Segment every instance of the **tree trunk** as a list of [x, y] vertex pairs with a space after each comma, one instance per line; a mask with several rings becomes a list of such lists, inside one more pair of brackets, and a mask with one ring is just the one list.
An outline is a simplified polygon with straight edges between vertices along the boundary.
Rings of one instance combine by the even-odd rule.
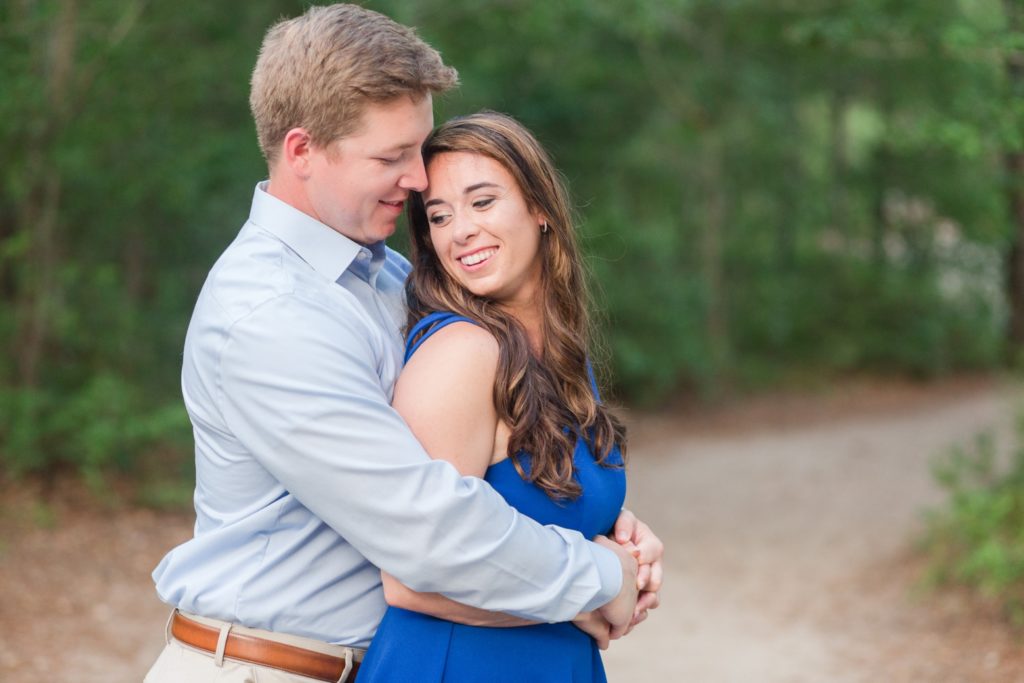
[[784, 204], [776, 227], [776, 264], [780, 273], [787, 274], [792, 272], [796, 263], [797, 245], [797, 227], [801, 224], [803, 217], [802, 201], [805, 179], [799, 145], [795, 141], [801, 140], [801, 127], [796, 108], [799, 98], [795, 89], [789, 89], [787, 93], [787, 103], [785, 107], [785, 120], [786, 134], [792, 143], [787, 145], [783, 158], [785, 166], [782, 194]]
[[888, 262], [885, 250], [885, 240], [890, 228], [887, 202], [889, 198], [889, 181], [895, 156], [889, 138], [889, 130], [893, 117], [894, 105], [889, 96], [883, 94], [880, 103], [881, 115], [886, 130], [880, 143], [874, 147], [872, 154], [871, 175], [873, 225], [871, 229], [871, 257], [874, 268], [880, 272], [886, 269]]
[[1016, 355], [1019, 350], [1024, 349], [1024, 188], [1021, 183], [1024, 178], [1024, 152], [1007, 152], [1004, 157], [1006, 169], [1009, 176], [1008, 189], [1008, 198], [1010, 211], [1011, 235], [1010, 247], [1007, 254], [1006, 270], [1007, 274], [1007, 295], [1009, 307], [1009, 327], [1008, 332], [1011, 354]]
[[40, 364], [51, 333], [50, 324], [57, 291], [60, 207], [62, 179], [53, 159], [53, 153], [67, 117], [76, 46], [77, 0], [62, 0], [42, 56], [45, 66], [48, 111], [45, 120], [28, 142], [26, 173], [29, 190], [17, 212], [18, 220], [17, 232], [27, 236], [28, 246], [25, 263], [18, 279], [15, 307], [17, 328], [14, 336], [17, 382], [20, 387], [33, 388], [38, 385]]
[[849, 223], [846, 184], [848, 162], [845, 123], [847, 104], [847, 96], [840, 86], [830, 101], [830, 152], [831, 184], [828, 201], [830, 224], [844, 241], [852, 238], [849, 232]]
[[715, 384], [721, 384], [728, 371], [730, 352], [727, 306], [724, 278], [723, 247], [726, 218], [726, 203], [723, 168], [723, 153], [719, 132], [710, 126], [705, 130], [702, 151], [700, 182], [704, 198], [704, 222], [701, 230], [700, 251], [706, 303], [705, 333], [708, 339]]
[[[1008, 178], [1007, 191], [1011, 229], [1011, 237], [1006, 266], [1007, 280], [1007, 298], [1009, 306], [1009, 320], [1008, 333], [1011, 357], [1015, 360], [1024, 346], [1024, 150], [1007, 150], [1004, 155], [1004, 163]], [[1024, 97], [1024, 57], [1018, 52], [1008, 52], [1005, 64], [1010, 101], [1019, 101]], [[1018, 35], [1024, 26], [1020, 3], [1014, 0], [1004, 0], [1003, 4], [1009, 30]], [[1019, 118], [1015, 123], [1020, 124]]]

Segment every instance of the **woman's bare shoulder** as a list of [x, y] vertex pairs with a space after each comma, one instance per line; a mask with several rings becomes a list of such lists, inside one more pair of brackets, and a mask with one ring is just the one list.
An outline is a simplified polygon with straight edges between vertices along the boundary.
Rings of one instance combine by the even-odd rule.
[[492, 373], [496, 370], [499, 353], [498, 342], [491, 333], [479, 325], [466, 321], [457, 321], [448, 325], [434, 333], [424, 341], [410, 359], [407, 365], [431, 363], [432, 364], [442, 361], [457, 361], [450, 366], [454, 370], [461, 368], [478, 370], [491, 367]]
[[432, 457], [450, 460], [462, 474], [482, 477], [493, 457], [495, 437], [498, 420], [493, 398], [494, 385], [498, 361], [498, 344], [492, 335], [483, 328], [468, 322], [457, 322], [447, 326], [427, 338], [409, 360], [398, 379], [393, 400], [394, 406]]

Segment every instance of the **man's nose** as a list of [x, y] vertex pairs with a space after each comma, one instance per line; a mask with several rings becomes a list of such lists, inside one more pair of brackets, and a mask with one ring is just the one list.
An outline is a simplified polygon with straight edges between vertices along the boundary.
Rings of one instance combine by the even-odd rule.
[[399, 182], [400, 186], [411, 191], [422, 192], [428, 187], [428, 180], [422, 155], [416, 154], [411, 167], [402, 177]]

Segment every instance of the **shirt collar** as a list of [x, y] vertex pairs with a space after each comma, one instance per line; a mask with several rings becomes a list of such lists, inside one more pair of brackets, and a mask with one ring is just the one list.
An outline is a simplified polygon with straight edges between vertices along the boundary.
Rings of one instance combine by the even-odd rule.
[[[337, 281], [364, 247], [310, 216], [266, 192], [269, 181], [264, 181], [256, 185], [249, 221], [278, 237], [315, 270], [332, 281]], [[383, 242], [379, 247], [383, 251]]]

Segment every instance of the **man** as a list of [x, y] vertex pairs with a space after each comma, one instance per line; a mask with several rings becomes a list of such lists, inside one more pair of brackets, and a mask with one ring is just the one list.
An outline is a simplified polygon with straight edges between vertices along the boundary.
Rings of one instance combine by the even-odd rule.
[[430, 460], [388, 403], [402, 359], [403, 285], [409, 264], [384, 246], [410, 192], [427, 187], [420, 147], [433, 125], [431, 95], [455, 86], [457, 74], [413, 32], [376, 13], [349, 5], [332, 5], [274, 25], [265, 38], [252, 79], [251, 106], [271, 179], [256, 188], [249, 220], [213, 268], [197, 302], [185, 343], [182, 385], [196, 440], [195, 538], [172, 550], [153, 572], [159, 596], [174, 607], [165, 648], [146, 681], [250, 680], [256, 670], [261, 681], [350, 680], [385, 608], [378, 566], [414, 590], [436, 592], [473, 606], [537, 620], [565, 621], [584, 611], [599, 610], [617, 637], [658, 603], [661, 545], [645, 526], [624, 512], [615, 535], [637, 546], [647, 590], [635, 611], [638, 563], [628, 549], [610, 541], [589, 542], [571, 531], [542, 527], [516, 513], [482, 480], [461, 477], [447, 462]]

